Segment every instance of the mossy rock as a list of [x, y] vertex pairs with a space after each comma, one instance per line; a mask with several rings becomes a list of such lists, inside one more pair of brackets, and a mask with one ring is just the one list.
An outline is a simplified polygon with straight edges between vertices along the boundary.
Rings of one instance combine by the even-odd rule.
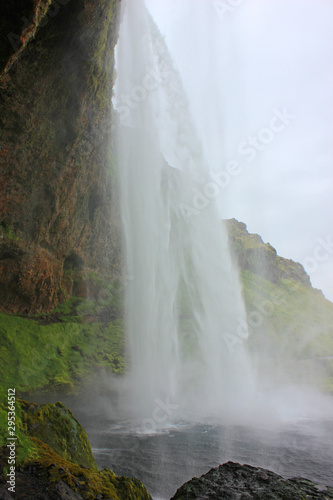
[[[102, 301], [98, 309], [90, 309], [87, 303], [82, 304], [82, 323], [79, 316], [75, 316], [71, 309], [66, 310], [66, 315], [61, 310], [55, 315], [45, 315], [26, 318], [12, 315], [0, 314], [0, 375], [3, 386], [14, 387], [21, 393], [39, 390], [73, 392], [80, 383], [88, 378], [99, 369], [108, 373], [120, 374], [125, 371], [124, 348], [124, 328], [122, 320], [109, 321], [109, 315], [104, 312], [105, 305]], [[101, 320], [105, 314], [105, 323]]]
[[[48, 445], [36, 438], [31, 438], [37, 450], [38, 457], [18, 467], [16, 475], [16, 498], [32, 498], [36, 500], [52, 500], [56, 498], [65, 498], [71, 500], [85, 499], [90, 500], [102, 499], [123, 500], [151, 500], [151, 497], [143, 484], [138, 479], [116, 476], [110, 469], [98, 470], [80, 466], [65, 459], [58, 454]], [[4, 488], [0, 488], [0, 499], [2, 492]]]
[[[16, 489], [15, 498], [42, 500], [51, 500], [62, 498], [69, 500], [79, 500], [85, 499], [92, 500], [101, 499], [124, 500], [152, 500], [143, 484], [137, 479], [117, 476], [108, 468], [101, 471], [97, 468], [85, 430], [75, 418], [71, 411], [60, 403], [40, 405], [16, 399], [16, 434], [17, 438], [16, 483]], [[6, 427], [7, 415], [7, 409], [6, 404], [7, 396], [6, 392], [0, 385], [0, 498], [12, 499], [11, 495], [3, 496], [7, 492], [6, 477], [8, 470], [8, 456]]]
[[22, 422], [29, 436], [37, 438], [50, 446], [62, 457], [68, 460], [90, 468], [97, 468], [96, 462], [93, 456], [88, 438], [84, 429], [76, 419], [71, 411], [60, 402], [53, 404], [38, 405], [34, 403], [21, 400], [22, 416]]

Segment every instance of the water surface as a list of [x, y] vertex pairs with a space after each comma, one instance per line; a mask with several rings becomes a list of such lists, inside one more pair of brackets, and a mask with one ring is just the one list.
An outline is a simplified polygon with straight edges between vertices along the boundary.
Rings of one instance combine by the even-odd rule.
[[155, 500], [169, 499], [182, 484], [192, 478], [206, 473], [210, 468], [215, 467], [229, 460], [267, 468], [287, 478], [296, 476], [308, 478], [321, 485], [333, 485], [332, 463], [333, 451], [333, 421], [315, 421], [307, 420], [282, 425], [277, 429], [253, 428], [241, 426], [228, 426], [209, 424], [193, 424], [182, 422], [171, 424], [162, 431], [149, 434], [142, 434], [140, 426], [130, 422], [109, 421], [102, 419], [98, 421], [86, 420], [85, 425], [99, 467], [110, 467], [116, 474], [136, 477], [142, 480]]

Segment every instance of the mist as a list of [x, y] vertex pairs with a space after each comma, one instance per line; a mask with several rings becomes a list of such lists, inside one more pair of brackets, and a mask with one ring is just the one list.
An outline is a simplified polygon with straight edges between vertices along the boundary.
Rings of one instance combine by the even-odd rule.
[[[124, 238], [125, 274], [131, 277], [125, 291], [126, 343], [129, 370], [121, 380], [111, 378], [103, 381], [113, 394], [99, 401], [106, 431], [90, 433], [100, 465], [108, 464], [108, 450], [117, 443], [111, 466], [119, 474], [132, 474], [143, 479], [156, 499], [169, 497], [175, 485], [229, 459], [269, 467], [282, 475], [305, 475], [328, 485], [330, 478], [331, 429], [333, 414], [332, 397], [318, 390], [320, 380], [330, 392], [332, 333], [330, 329], [331, 304], [309, 286], [308, 277], [302, 271], [260, 281], [270, 256], [255, 261], [252, 274], [237, 268], [222, 219], [236, 218], [276, 248], [279, 255], [302, 263], [314, 284], [330, 299], [333, 295], [329, 272], [332, 268], [331, 212], [330, 208], [332, 105], [329, 100], [332, 78], [332, 36], [329, 21], [333, 8], [329, 3], [299, 2], [184, 1], [128, 0], [120, 32], [116, 61], [117, 79], [114, 98], [117, 132], [116, 148]], [[303, 312], [312, 311], [309, 323]], [[137, 457], [144, 461], [145, 467], [138, 466]], [[274, 249], [265, 249], [276, 256]]]
[[[333, 7], [330, 1], [242, 1], [174, 2], [147, 0], [146, 3], [165, 38], [171, 54], [180, 73], [191, 104], [192, 113], [212, 171], [223, 171], [228, 161], [239, 161], [241, 171], [220, 194], [219, 199], [222, 218], [234, 217], [246, 223], [250, 232], [258, 233], [277, 249], [278, 254], [302, 263], [310, 275], [313, 286], [322, 289], [328, 300], [333, 300], [332, 198], [331, 194], [333, 185], [332, 171], [333, 151], [331, 141], [333, 129], [333, 36], [332, 27]], [[244, 145], [267, 128], [274, 114], [274, 109], [285, 110], [294, 117], [281, 133], [263, 136], [267, 143], [260, 141], [246, 154]], [[329, 242], [329, 250], [320, 262], [312, 262], [319, 238]]]

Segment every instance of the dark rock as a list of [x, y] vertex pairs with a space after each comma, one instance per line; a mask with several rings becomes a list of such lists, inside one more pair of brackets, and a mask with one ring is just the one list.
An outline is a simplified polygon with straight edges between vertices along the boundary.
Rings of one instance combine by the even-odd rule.
[[60, 481], [56, 484], [55, 489], [56, 493], [58, 494], [58, 498], [61, 500], [83, 500], [83, 497], [79, 494], [71, 490], [67, 484], [62, 481]]
[[308, 480], [300, 478], [292, 479], [285, 479], [278, 475], [268, 470], [247, 465], [241, 465], [237, 463], [229, 462], [212, 469], [206, 474], [198, 478], [194, 478], [183, 485], [170, 500], [244, 500], [248, 499], [265, 500], [324, 500], [333, 499], [333, 488], [323, 488]]
[[[116, 476], [111, 470], [105, 469], [101, 471], [95, 468], [82, 468], [78, 465], [62, 458], [47, 445], [36, 438], [32, 438], [33, 443], [37, 446], [37, 452], [38, 458], [34, 458], [32, 462], [23, 466], [16, 476], [16, 489], [14, 497], [20, 500], [76, 500], [106, 498], [117, 500], [152, 500], [142, 482], [135, 479]], [[12, 497], [4, 496], [4, 500], [11, 500]], [[4, 485], [0, 491], [4, 490]]]
[[[59, 300], [70, 298], [75, 292], [86, 297], [88, 288], [79, 284], [84, 281], [83, 269], [116, 277], [121, 267], [120, 246], [120, 218], [114, 188], [117, 181], [110, 171], [115, 169], [111, 147], [111, 122], [114, 55], [113, 51], [118, 35], [118, 12], [119, 0], [104, 0], [100, 1], [78, 0], [51, 2], [43, 0], [7, 0], [0, 3], [0, 32], [2, 43], [0, 51], [0, 124], [1, 130], [0, 155], [0, 310], [11, 313], [24, 313], [28, 309], [30, 314], [53, 311]], [[14, 43], [7, 38], [11, 32]]]
[[310, 279], [301, 264], [285, 258], [278, 256], [276, 250], [268, 243], [264, 243], [261, 237], [257, 234], [252, 234], [248, 232], [245, 224], [234, 219], [230, 219], [224, 221], [228, 234], [231, 252], [238, 265], [241, 270], [248, 270], [277, 285], [281, 279], [291, 279], [300, 284], [306, 287], [311, 287]]
[[0, 500], [13, 500], [14, 497], [10, 494], [9, 493], [7, 489], [7, 486], [4, 486], [0, 488]]

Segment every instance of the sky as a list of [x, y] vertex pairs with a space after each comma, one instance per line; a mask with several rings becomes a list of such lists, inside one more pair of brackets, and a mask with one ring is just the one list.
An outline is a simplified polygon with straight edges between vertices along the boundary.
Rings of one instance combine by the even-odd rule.
[[333, 35], [333, 2], [329, 0], [144, 0], [165, 39], [190, 101], [192, 115], [201, 139], [211, 171], [223, 177], [222, 170], [230, 174], [217, 196], [222, 218], [235, 218], [247, 224], [249, 232], [259, 234], [276, 249], [279, 255], [302, 263], [310, 276], [313, 286], [322, 290], [327, 299], [333, 301]]

